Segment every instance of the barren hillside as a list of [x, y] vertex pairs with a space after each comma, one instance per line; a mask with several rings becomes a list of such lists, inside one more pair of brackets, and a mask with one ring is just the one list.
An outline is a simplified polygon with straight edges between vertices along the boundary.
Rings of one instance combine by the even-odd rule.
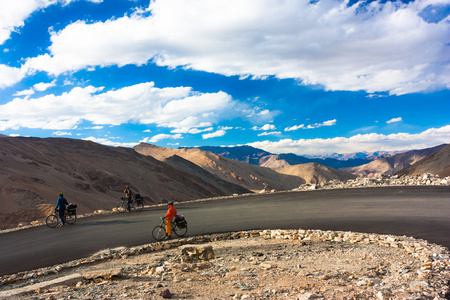
[[300, 177], [281, 174], [269, 168], [261, 167], [230, 159], [225, 158], [214, 153], [198, 149], [176, 149], [160, 147], [149, 144], [142, 143], [134, 147], [137, 152], [144, 155], [148, 155], [163, 161], [174, 155], [181, 157], [193, 163], [223, 180], [240, 185], [250, 190], [259, 191], [266, 188], [280, 190], [291, 189], [297, 187], [305, 181]]
[[305, 181], [305, 183], [309, 183], [314, 184], [325, 182], [332, 180], [343, 181], [356, 178], [356, 176], [342, 171], [337, 170], [315, 163], [308, 163], [305, 164], [290, 166], [278, 169], [276, 171], [283, 174], [298, 176], [302, 177]]
[[446, 145], [440, 145], [435, 147], [419, 150], [415, 150], [402, 153], [390, 157], [378, 159], [367, 164], [355, 167], [349, 168], [344, 168], [340, 169], [340, 170], [354, 174], [361, 175], [365, 175], [373, 173], [379, 173], [385, 175], [392, 175], [414, 164], [424, 158], [432, 154], [445, 146]]
[[430, 173], [437, 174], [442, 177], [450, 176], [450, 144], [449, 144], [435, 152], [419, 161], [407, 168], [397, 173], [400, 175], [410, 175], [415, 174]]
[[147, 203], [163, 203], [169, 201], [180, 201], [226, 195], [248, 191], [241, 187], [213, 179], [212, 175], [203, 179], [148, 156], [140, 155], [132, 149], [108, 147], [87, 141], [57, 138], [47, 139], [14, 137], [0, 137], [0, 206], [2, 207], [0, 215], [0, 230], [11, 225], [16, 226], [18, 222], [28, 222], [42, 218], [53, 209], [59, 192], [63, 192], [68, 201], [77, 204], [79, 212], [83, 213], [101, 209], [111, 209], [120, 200], [125, 186], [129, 184], [134, 192], [142, 195]]
[[262, 167], [245, 163], [231, 159], [228, 159], [214, 153], [198, 149], [179, 149], [165, 148], [142, 143], [134, 148], [137, 152], [163, 160], [174, 155], [182, 157], [201, 167], [211, 173], [222, 179], [245, 187], [252, 190], [272, 189], [281, 190], [289, 190], [297, 187], [302, 184], [313, 182], [317, 183], [324, 182], [334, 179], [339, 180], [346, 180], [350, 178], [355, 178], [352, 175], [313, 163], [288, 167], [279, 169], [279, 166], [284, 166], [283, 161], [278, 160], [278, 156], [274, 156], [270, 164], [278, 169], [273, 169], [266, 167]]

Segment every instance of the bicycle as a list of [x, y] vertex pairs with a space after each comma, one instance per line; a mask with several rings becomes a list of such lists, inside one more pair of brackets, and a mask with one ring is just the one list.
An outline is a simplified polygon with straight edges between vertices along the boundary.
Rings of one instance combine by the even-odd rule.
[[[76, 205], [69, 204], [68, 208], [66, 209], [64, 214], [64, 218], [67, 224], [71, 225], [74, 224], [77, 219], [76, 210]], [[47, 217], [45, 222], [47, 226], [51, 228], [55, 228], [58, 225], [59, 221], [59, 215], [58, 210], [55, 210], [55, 212]]]
[[[143, 199], [139, 194], [137, 194], [130, 204], [130, 210], [140, 211], [144, 208]], [[116, 205], [117, 212], [118, 211], [122, 213], [128, 210], [128, 200], [123, 197], [121, 197], [121, 201]]]
[[[174, 233], [179, 237], [183, 237], [187, 232], [188, 228], [187, 223], [184, 217], [182, 216], [177, 216], [174, 221], [171, 222], [171, 228]], [[165, 218], [161, 216], [161, 224], [156, 226], [152, 231], [152, 235], [155, 240], [160, 241], [164, 239], [166, 235]]]

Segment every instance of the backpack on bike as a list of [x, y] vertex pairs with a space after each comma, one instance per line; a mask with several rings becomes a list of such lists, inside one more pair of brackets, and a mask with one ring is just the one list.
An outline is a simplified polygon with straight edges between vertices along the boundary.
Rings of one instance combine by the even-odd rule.
[[70, 203], [67, 208], [67, 211], [69, 215], [76, 215], [76, 211], [77, 205], [75, 204]]
[[178, 215], [175, 217], [175, 221], [180, 228], [186, 228], [187, 226], [187, 222], [185, 218], [184, 219], [183, 215]]
[[141, 194], [136, 194], [135, 197], [135, 201], [138, 203], [143, 202], [144, 199], [139, 195]]

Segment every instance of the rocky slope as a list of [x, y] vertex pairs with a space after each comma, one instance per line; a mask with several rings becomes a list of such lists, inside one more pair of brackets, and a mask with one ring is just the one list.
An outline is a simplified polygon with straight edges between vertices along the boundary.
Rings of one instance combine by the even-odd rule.
[[0, 277], [0, 283], [3, 289], [0, 296], [12, 299], [187, 299], [448, 299], [450, 268], [449, 251], [444, 247], [408, 237], [349, 232], [340, 232], [300, 229], [296, 230], [270, 230], [229, 233], [175, 240], [126, 248], [106, 249], [90, 257], [46, 268]]
[[398, 175], [404, 175], [421, 174], [427, 172], [433, 173], [438, 175], [442, 177], [450, 176], [450, 144], [449, 144], [430, 155], [417, 162], [413, 165], [398, 172]]
[[[362, 158], [358, 156], [336, 156], [340, 158], [333, 157], [308, 157], [297, 155], [292, 153], [278, 154], [273, 154], [263, 150], [249, 146], [223, 147], [203, 146], [196, 149], [199, 149], [217, 154], [226, 158], [264, 167], [273, 168], [279, 168], [294, 165], [310, 163], [317, 163], [332, 168], [339, 168], [359, 166], [360, 165], [365, 164], [379, 157], [374, 154], [372, 155], [367, 154]], [[378, 155], [386, 155], [382, 153], [375, 153]]]
[[[149, 144], [142, 143], [134, 148], [136, 151], [144, 155], [148, 155], [163, 161], [175, 155], [183, 158], [199, 166], [205, 170], [224, 180], [237, 184], [254, 191], [267, 190], [289, 190], [297, 187], [302, 184], [309, 182], [315, 177], [315, 182], [323, 182], [335, 179], [338, 180], [346, 180], [355, 176], [340, 172], [315, 164], [303, 167], [299, 166], [294, 166], [289, 169], [273, 169], [249, 164], [235, 160], [226, 158], [210, 152], [199, 149], [176, 149], [160, 147]], [[304, 175], [302, 170], [305, 170]]]
[[0, 204], [2, 208], [0, 214], [0, 229], [8, 228], [20, 221], [31, 221], [43, 218], [53, 209], [59, 192], [63, 192], [68, 201], [77, 204], [80, 213], [90, 212], [101, 209], [109, 210], [116, 205], [123, 193], [124, 188], [128, 183], [134, 192], [142, 195], [147, 203], [163, 203], [169, 201], [179, 201], [249, 192], [247, 189], [216, 178], [212, 174], [199, 176], [193, 174], [148, 156], [141, 155], [132, 149], [108, 147], [87, 141], [61, 138], [47, 139], [14, 137], [0, 137]]
[[340, 182], [345, 181], [356, 178], [356, 176], [342, 171], [337, 170], [315, 163], [308, 163], [305, 164], [290, 166], [278, 169], [276, 171], [283, 174], [292, 175], [298, 176], [304, 179], [306, 184], [318, 184], [327, 182], [335, 180]]
[[[367, 164], [355, 167], [349, 168], [341, 168], [340, 170], [354, 174], [359, 175], [366, 175], [374, 173], [379, 173], [385, 175], [393, 175], [402, 170], [414, 164], [424, 158], [432, 154], [446, 146], [445, 144], [434, 147], [420, 150], [415, 150], [402, 153], [390, 157], [378, 159]], [[429, 170], [424, 170], [420, 173], [427, 172], [432, 172]]]

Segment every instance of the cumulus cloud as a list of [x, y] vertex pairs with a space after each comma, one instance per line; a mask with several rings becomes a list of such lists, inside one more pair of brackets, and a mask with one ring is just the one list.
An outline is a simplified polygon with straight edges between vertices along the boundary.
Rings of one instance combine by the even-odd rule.
[[83, 139], [84, 140], [91, 141], [96, 143], [101, 144], [108, 146], [117, 147], [124, 147], [131, 148], [137, 145], [139, 143], [126, 143], [114, 142], [109, 140], [105, 138], [88, 137]]
[[56, 131], [58, 132], [53, 132], [52, 135], [61, 136], [70, 136], [73, 134], [70, 132]]
[[38, 83], [33, 85], [33, 89], [36, 91], [44, 91], [52, 87], [56, 86], [56, 80], [51, 81], [53, 82], [47, 83], [43, 83], [45, 82]]
[[450, 87], [449, 73], [450, 67], [448, 58], [450, 37], [447, 18], [432, 22], [425, 21], [423, 12], [427, 7], [440, 4], [429, 0], [419, 0], [407, 3], [375, 1], [368, 3], [362, 1], [349, 6], [347, 1], [329, 0], [314, 1], [240, 0], [153, 0], [147, 9], [151, 14], [136, 13], [102, 22], [90, 22], [78, 21], [57, 32], [52, 32], [50, 52], [30, 59], [25, 64], [24, 69], [44, 71], [56, 75], [61, 73], [99, 66], [155, 63], [160, 66], [177, 67], [181, 66], [196, 70], [243, 77], [264, 78], [269, 75], [281, 78], [295, 78], [305, 84], [322, 85], [328, 90], [364, 90], [370, 92], [387, 91], [394, 95]]
[[256, 131], [261, 130], [259, 131], [275, 130], [276, 128], [276, 126], [272, 124], [266, 124], [261, 127], [255, 126], [251, 128]]
[[0, 15], [0, 45], [9, 39], [11, 33], [24, 25], [24, 20], [33, 12], [38, 9], [43, 8], [55, 2], [50, 0], [49, 1], [41, 0], [21, 0], [20, 6], [16, 0], [2, 0], [1, 4]]
[[[63, 5], [66, 5], [79, 0], [20, 0], [20, 3], [16, 0], [1, 0], [0, 19], [0, 45], [10, 38], [11, 33], [18, 30], [24, 26], [24, 21], [34, 12], [55, 4], [60, 3]], [[100, 3], [104, 0], [84, 0], [91, 2], [96, 3]]]
[[146, 138], [141, 141], [141, 142], [148, 143], [146, 142], [152, 143], [156, 143], [160, 141], [160, 140], [171, 139], [181, 139], [184, 137], [180, 134], [173, 134], [175, 135], [167, 134], [158, 134], [150, 138]]
[[24, 78], [26, 74], [27, 73], [23, 71], [23, 69], [12, 67], [6, 65], [0, 64], [0, 88], [4, 88], [8, 86], [10, 86], [18, 82]]
[[393, 118], [387, 121], [386, 123], [389, 124], [399, 122], [403, 121], [402, 120], [402, 118], [400, 117], [396, 118]]
[[34, 94], [35, 92], [32, 88], [30, 89], [24, 90], [16, 92], [14, 95], [15, 96], [29, 96]]
[[294, 131], [300, 129], [313, 129], [322, 127], [327, 126], [332, 126], [336, 125], [337, 120], [335, 119], [331, 120], [329, 120], [322, 123], [317, 123], [306, 125], [306, 126], [303, 124], [285, 128], [284, 131]]
[[271, 132], [267, 132], [259, 133], [258, 136], [265, 136], [274, 135], [278, 135], [282, 133], [278, 131], [273, 131]]
[[284, 131], [294, 131], [296, 130], [305, 128], [305, 125], [303, 124], [299, 125], [297, 125], [290, 127], [285, 128]]
[[228, 94], [223, 92], [213, 93], [200, 93], [194, 92], [188, 87], [162, 88], [155, 88], [153, 81], [104, 92], [102, 87], [76, 87], [71, 90], [60, 95], [50, 94], [39, 98], [29, 99], [16, 98], [12, 101], [0, 106], [0, 130], [20, 127], [63, 130], [73, 129], [84, 120], [89, 121], [98, 126], [105, 125], [118, 125], [130, 122], [142, 124], [156, 124], [163, 127], [182, 128], [187, 132], [192, 128], [209, 126], [235, 113], [234, 109], [235, 103]]
[[203, 134], [202, 137], [203, 139], [207, 139], [212, 138], [224, 136], [226, 133], [226, 131], [222, 129], [218, 130], [212, 133]]
[[[213, 129], [213, 127], [210, 127], [202, 129], [194, 128], [177, 128], [171, 131], [173, 133], [181, 133], [198, 134], [203, 132], [212, 131]], [[208, 122], [207, 124], [209, 124]]]
[[407, 150], [421, 149], [438, 145], [439, 144], [448, 144], [450, 141], [450, 125], [439, 128], [432, 128], [417, 134], [403, 133], [399, 133], [387, 135], [373, 133], [369, 134], [360, 134], [349, 137], [338, 137], [326, 139], [319, 138], [315, 139], [298, 139], [300, 140], [284, 139], [276, 142], [266, 141], [254, 142], [247, 145], [262, 149], [272, 153], [294, 153], [300, 155], [310, 155], [336, 153], [350, 153], [364, 151], [384, 151]]

